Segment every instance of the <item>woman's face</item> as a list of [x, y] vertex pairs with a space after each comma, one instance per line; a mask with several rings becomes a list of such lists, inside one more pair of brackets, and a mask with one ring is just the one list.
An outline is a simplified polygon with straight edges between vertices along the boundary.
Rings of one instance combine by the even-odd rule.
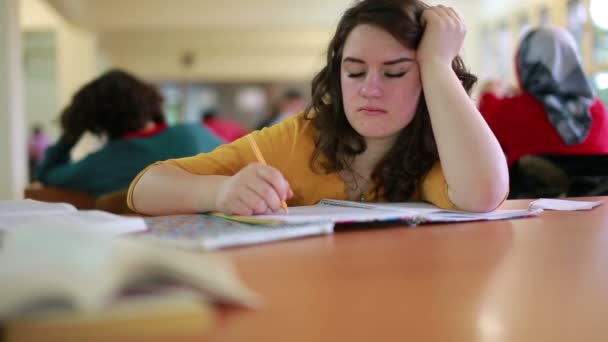
[[367, 139], [394, 139], [404, 127], [410, 123], [415, 113], [421, 93], [421, 84], [418, 65], [416, 61], [416, 51], [405, 47], [391, 35], [385, 31], [375, 26], [363, 24], [354, 28], [348, 36], [344, 45], [341, 68], [341, 82], [344, 110], [351, 126], [361, 135]]

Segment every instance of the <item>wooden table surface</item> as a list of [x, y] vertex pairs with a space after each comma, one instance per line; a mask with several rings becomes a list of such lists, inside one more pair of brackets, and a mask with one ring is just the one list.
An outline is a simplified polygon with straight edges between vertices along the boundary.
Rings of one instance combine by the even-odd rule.
[[[416, 227], [367, 228], [338, 232], [333, 235], [300, 239], [226, 250], [221, 253], [233, 259], [244, 282], [264, 297], [264, 304], [258, 309], [224, 308], [219, 312], [217, 324], [208, 337], [210, 341], [553, 341], [608, 341], [608, 203], [591, 211], [567, 212], [544, 211], [539, 217], [505, 221], [427, 225]], [[525, 208], [529, 201], [506, 201], [502, 209]]]

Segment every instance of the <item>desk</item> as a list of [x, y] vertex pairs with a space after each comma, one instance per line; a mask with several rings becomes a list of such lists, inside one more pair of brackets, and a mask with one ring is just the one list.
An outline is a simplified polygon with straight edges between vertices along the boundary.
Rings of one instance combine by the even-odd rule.
[[[233, 259], [245, 283], [263, 296], [266, 304], [257, 310], [225, 308], [220, 311], [218, 323], [209, 336], [209, 341], [506, 341], [608, 341], [608, 204], [587, 212], [544, 212], [540, 217], [508, 221], [428, 225], [411, 228], [389, 228], [339, 232], [331, 236], [316, 237], [234, 249], [221, 252]], [[528, 201], [507, 201], [502, 208], [526, 208]]]

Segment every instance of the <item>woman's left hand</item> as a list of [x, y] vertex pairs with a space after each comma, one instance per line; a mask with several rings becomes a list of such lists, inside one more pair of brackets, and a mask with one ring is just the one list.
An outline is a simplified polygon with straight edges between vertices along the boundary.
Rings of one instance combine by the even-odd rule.
[[453, 8], [441, 5], [427, 8], [422, 15], [422, 23], [424, 27], [424, 31], [423, 36], [417, 51], [417, 59], [419, 63], [434, 62], [444, 63], [450, 65], [459, 52], [462, 46], [466, 32], [466, 28], [460, 17]]

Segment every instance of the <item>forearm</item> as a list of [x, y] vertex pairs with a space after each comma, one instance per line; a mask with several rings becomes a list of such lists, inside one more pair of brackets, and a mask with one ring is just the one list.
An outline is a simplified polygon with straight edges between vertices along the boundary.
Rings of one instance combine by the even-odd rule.
[[144, 214], [157, 215], [196, 213], [217, 210], [215, 201], [220, 183], [229, 177], [209, 175], [204, 176], [192, 174], [173, 165], [161, 164], [151, 168], [142, 175], [133, 189], [133, 206], [136, 211]]
[[57, 168], [67, 166], [70, 162], [70, 152], [73, 145], [67, 143], [61, 139], [54, 145], [48, 148], [45, 152], [45, 156], [43, 160], [36, 170], [35, 175], [36, 179], [44, 183], [52, 182], [53, 172], [57, 173]]
[[498, 142], [464, 89], [450, 65], [432, 61], [420, 64], [422, 83], [441, 162], [449, 189], [449, 197], [460, 209], [475, 211], [486, 211], [494, 209], [505, 198], [508, 191], [508, 170], [504, 155]]

